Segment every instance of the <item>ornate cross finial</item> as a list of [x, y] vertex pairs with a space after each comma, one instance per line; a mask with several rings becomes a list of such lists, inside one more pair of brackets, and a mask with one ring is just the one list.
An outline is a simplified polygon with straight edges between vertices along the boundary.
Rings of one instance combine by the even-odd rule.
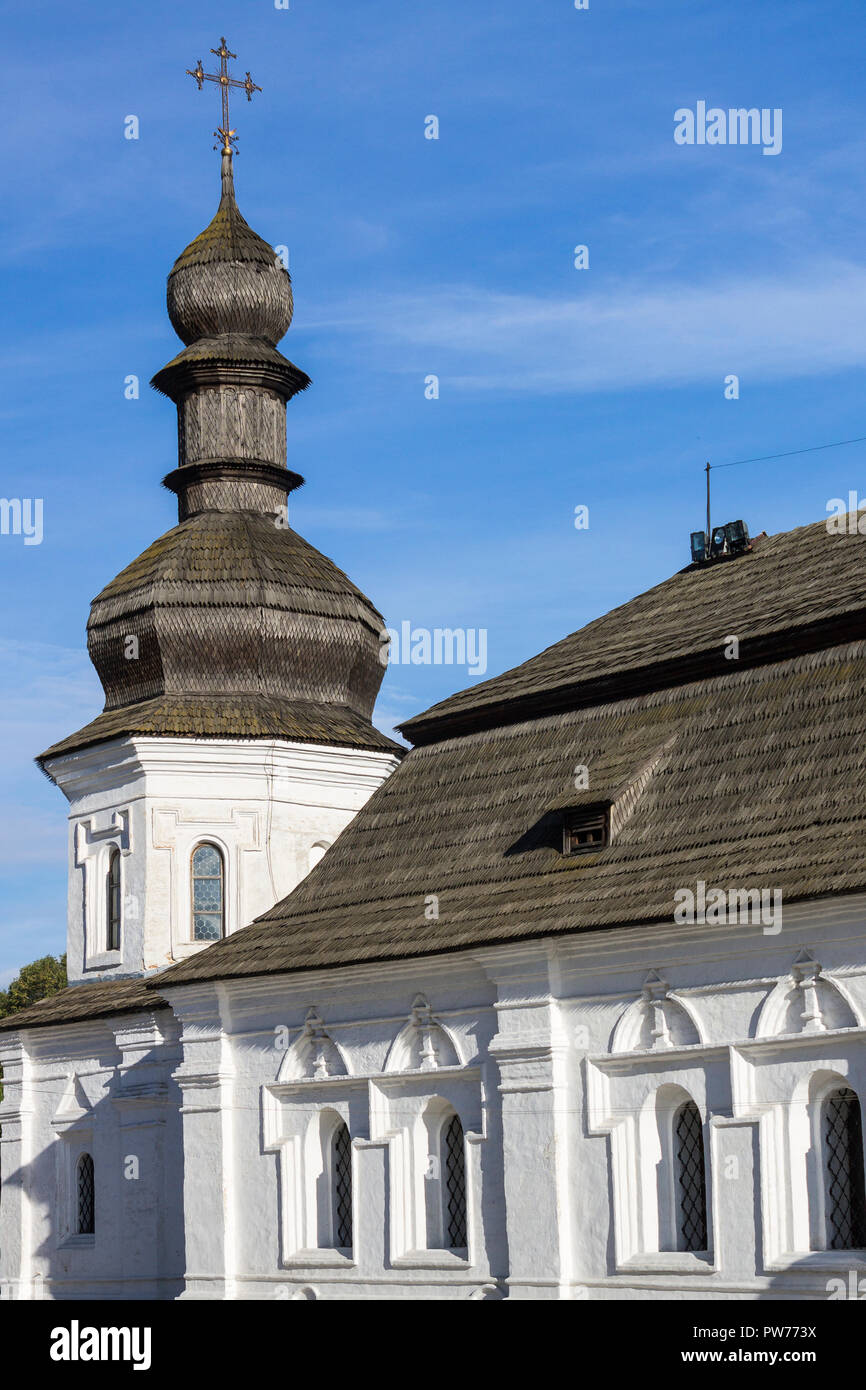
[[229, 89], [233, 87], [245, 90], [249, 102], [254, 91], [262, 91], [260, 87], [253, 83], [248, 70], [244, 82], [228, 75], [227, 60], [238, 56], [227, 49], [226, 39], [222, 36], [219, 49], [212, 49], [211, 52], [220, 59], [220, 71], [216, 74], [208, 74], [204, 72], [200, 58], [195, 70], [186, 70], [187, 74], [194, 77], [200, 91], [205, 81], [217, 83], [221, 87], [222, 109], [222, 125], [213, 133], [222, 139], [222, 152], [229, 155], [233, 154], [236, 141], [235, 132], [229, 126]]

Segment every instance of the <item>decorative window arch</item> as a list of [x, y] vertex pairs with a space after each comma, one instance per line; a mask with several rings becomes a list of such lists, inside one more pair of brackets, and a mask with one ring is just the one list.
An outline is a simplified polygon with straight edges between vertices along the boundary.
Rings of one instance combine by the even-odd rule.
[[77, 1214], [76, 1229], [78, 1235], [91, 1235], [95, 1233], [95, 1174], [93, 1157], [87, 1152], [80, 1154], [76, 1167]]
[[425, 1181], [427, 1228], [427, 1249], [445, 1249], [465, 1253], [468, 1245], [467, 1228], [465, 1137], [461, 1121], [455, 1110], [445, 1103], [433, 1101], [427, 1108], [424, 1118], [427, 1135], [428, 1159]]
[[106, 881], [106, 951], [117, 951], [121, 950], [121, 913], [122, 909], [121, 872], [121, 856], [120, 849], [114, 845], [109, 853]]
[[202, 842], [194, 848], [191, 858], [191, 936], [193, 941], [212, 942], [221, 938], [225, 931], [225, 866], [222, 852], [214, 843]]
[[821, 1151], [824, 1187], [825, 1236], [827, 1249], [838, 1250], [861, 1249], [866, 1247], [866, 1189], [864, 1185], [864, 1162], [861, 1107], [857, 1094], [848, 1085], [839, 1085], [824, 1095], [820, 1108]]

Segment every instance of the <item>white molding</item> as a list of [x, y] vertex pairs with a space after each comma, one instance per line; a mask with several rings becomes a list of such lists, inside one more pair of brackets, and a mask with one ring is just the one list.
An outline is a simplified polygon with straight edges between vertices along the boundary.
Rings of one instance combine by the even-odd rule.
[[[228, 776], [261, 780], [267, 764], [279, 796], [279, 778], [290, 779], [296, 788], [333, 787], [370, 792], [399, 764], [400, 758], [394, 753], [335, 745], [296, 743], [287, 740], [136, 736], [112, 740], [49, 760], [45, 765], [48, 772], [70, 801], [114, 788], [142, 776], [198, 777]], [[309, 804], [320, 805], [318, 795]]]
[[[124, 929], [127, 915], [125, 862], [133, 851], [129, 806], [125, 805], [111, 811], [84, 816], [74, 822], [72, 827], [74, 868], [80, 871], [83, 882], [83, 956], [82, 967], [85, 972], [122, 966], [124, 962]], [[106, 945], [108, 928], [107, 917], [107, 878], [111, 852], [118, 848], [121, 856], [121, 913], [120, 934], [121, 948], [109, 950]], [[76, 890], [71, 882], [70, 893]]]
[[247, 924], [249, 920], [244, 890], [246, 882], [241, 856], [246, 852], [257, 852], [262, 848], [261, 827], [261, 811], [232, 808], [221, 815], [205, 814], [178, 806], [154, 806], [151, 810], [151, 842], [153, 850], [169, 854], [171, 952], [174, 960], [182, 960], [214, 943], [194, 940], [192, 934], [191, 863], [193, 852], [200, 843], [212, 843], [221, 851], [224, 871], [223, 896], [223, 936], [229, 936]]

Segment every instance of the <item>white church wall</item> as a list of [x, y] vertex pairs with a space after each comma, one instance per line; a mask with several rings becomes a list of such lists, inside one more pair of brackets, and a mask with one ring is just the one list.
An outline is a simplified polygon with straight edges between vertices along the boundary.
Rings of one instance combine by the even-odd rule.
[[[4, 1075], [4, 1100], [0, 1110], [3, 1199], [0, 1203], [0, 1296], [7, 1298], [174, 1298], [179, 1291], [183, 1264], [183, 1214], [177, 1183], [180, 1160], [180, 1118], [172, 1072], [178, 1061], [175, 1022], [167, 1009], [54, 1028], [31, 1030], [22, 1042], [13, 1034], [4, 1035], [0, 1048]], [[86, 1154], [93, 1160], [95, 1202], [93, 1232], [79, 1230], [78, 1163]]]
[[[218, 847], [224, 864], [224, 933], [240, 929], [298, 885], [397, 762], [394, 755], [362, 750], [251, 740], [132, 738], [107, 743], [53, 760], [48, 768], [70, 802], [68, 928], [68, 970], [70, 981], [119, 977], [162, 968], [204, 948], [207, 943], [191, 939], [191, 855], [203, 841]], [[108, 950], [106, 880], [109, 856], [115, 847], [120, 850], [122, 910], [121, 950]]]
[[[28, 1297], [38, 1274], [48, 1297], [138, 1285], [163, 1298], [185, 1265], [185, 1298], [477, 1298], [560, 1299], [826, 1297], [830, 1281], [866, 1264], [866, 1251], [828, 1250], [819, 1109], [828, 1088], [851, 1086], [866, 1104], [866, 900], [861, 896], [787, 908], [778, 936], [747, 926], [608, 930], [411, 961], [168, 988], [171, 1012], [30, 1033], [20, 1060], [8, 1035], [1, 1044], [9, 1081], [2, 1115], [4, 1192], [0, 1210], [0, 1282]], [[65, 1117], [71, 1133], [91, 1122], [106, 1186], [99, 1193], [107, 1224], [92, 1250], [64, 1249], [48, 1256], [60, 1193], [56, 1150]], [[671, 1122], [686, 1095], [698, 1107], [705, 1155], [707, 1247], [703, 1253], [674, 1249]], [[465, 1250], [443, 1249], [433, 1219], [437, 1117], [456, 1112], [464, 1128], [467, 1233]], [[348, 1251], [322, 1239], [323, 1131], [342, 1122], [350, 1129], [354, 1241]], [[153, 1202], [121, 1176], [130, 1118], [141, 1121], [141, 1152], [150, 1153]], [[22, 1201], [13, 1171], [29, 1152], [29, 1199]], [[88, 1099], [73, 1091], [60, 1105], [71, 1071]], [[167, 1214], [182, 1185], [183, 1212], [172, 1221]], [[169, 1230], [183, 1232], [183, 1252], [171, 1248]]]
[[[493, 1023], [490, 983], [467, 959], [420, 968], [417, 964], [323, 973], [173, 990], [171, 999], [183, 1026], [185, 1061], [198, 1093], [221, 1086], [232, 1117], [231, 1131], [220, 1133], [218, 1146], [233, 1145], [233, 1264], [219, 1269], [234, 1297], [288, 1297], [309, 1283], [329, 1297], [370, 1297], [469, 1296], [490, 1281], [491, 1249], [499, 1262], [504, 1259], [495, 1212], [501, 1209], [501, 1178], [496, 1175], [496, 1149], [486, 1145], [489, 1078], [478, 1061]], [[425, 1193], [434, 1179], [424, 1179], [423, 1146], [417, 1123], [426, 1105], [438, 1099], [453, 1105], [465, 1130], [471, 1230], [465, 1258], [444, 1249], [426, 1250]], [[344, 1117], [352, 1138], [355, 1240], [351, 1256], [317, 1246], [316, 1182], [321, 1170], [311, 1131], [322, 1111]], [[421, 1067], [388, 1071], [390, 1054], [409, 1025], [433, 1041]], [[213, 1236], [189, 1222], [187, 1262], [192, 1271], [204, 1269]], [[213, 1121], [199, 1111], [184, 1121], [202, 1132], [199, 1148], [216, 1143]], [[187, 1297], [217, 1297], [212, 1280], [190, 1280]], [[435, 997], [419, 1002], [422, 977], [448, 1002], [441, 1012]], [[480, 1173], [482, 1150], [487, 1164], [483, 1194]], [[414, 1141], [414, 1162], [400, 1161]], [[392, 1061], [417, 1060], [409, 1051]], [[208, 1200], [200, 1190], [190, 1201]]]

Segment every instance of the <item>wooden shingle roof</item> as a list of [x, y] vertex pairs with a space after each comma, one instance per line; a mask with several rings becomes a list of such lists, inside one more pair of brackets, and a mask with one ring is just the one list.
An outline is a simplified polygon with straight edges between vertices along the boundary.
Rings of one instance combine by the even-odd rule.
[[[723, 888], [779, 888], [785, 902], [866, 889], [866, 538], [828, 536], [823, 524], [768, 539], [763, 550], [724, 565], [679, 575], [487, 686], [510, 700], [506, 719], [462, 732], [420, 744], [374, 794], [308, 878], [251, 926], [160, 975], [160, 985], [411, 957], [531, 937], [672, 919], [676, 891], [703, 882]], [[590, 799], [615, 799], [647, 771], [633, 810], [607, 848], [569, 859], [561, 853], [561, 809], [575, 800], [575, 773], [587, 767]], [[708, 631], [720, 653], [729, 633], [754, 642], [762, 658], [717, 661]], [[574, 707], [535, 714], [539, 696], [574, 690]], [[602, 674], [607, 696], [586, 704], [580, 685]], [[640, 694], [631, 693], [631, 674], [658, 666]], [[706, 651], [708, 670], [695, 680], [691, 672]], [[470, 707], [480, 687], [474, 687], [457, 705]]]
[[405, 722], [400, 729], [411, 742], [424, 742], [461, 730], [495, 724], [533, 710], [551, 710], [608, 699], [627, 689], [637, 692], [705, 674], [724, 672], [731, 664], [724, 654], [724, 638], [732, 634], [740, 639], [740, 666], [798, 650], [816, 649], [851, 631], [856, 614], [866, 622], [866, 536], [829, 534], [825, 521], [760, 539], [752, 552], [706, 567], [690, 566], [620, 607], [615, 608], [512, 670], [463, 690]]
[[12, 1031], [21, 1028], [46, 1027], [85, 1021], [91, 1019], [144, 1010], [150, 1011], [169, 1008], [168, 1003], [148, 987], [147, 979], [133, 979], [70, 986], [56, 994], [0, 1019], [0, 1031]]
[[[384, 620], [369, 600], [335, 564], [287, 526], [276, 526], [274, 516], [241, 510], [198, 512], [159, 538], [110, 582], [93, 601], [88, 627], [88, 648], [106, 694], [105, 711], [88, 725], [41, 754], [39, 761], [111, 738], [135, 734], [258, 738], [269, 737], [393, 751], [400, 747], [374, 728], [370, 718], [384, 671], [380, 656]], [[130, 635], [137, 639], [136, 657], [128, 658]]]

